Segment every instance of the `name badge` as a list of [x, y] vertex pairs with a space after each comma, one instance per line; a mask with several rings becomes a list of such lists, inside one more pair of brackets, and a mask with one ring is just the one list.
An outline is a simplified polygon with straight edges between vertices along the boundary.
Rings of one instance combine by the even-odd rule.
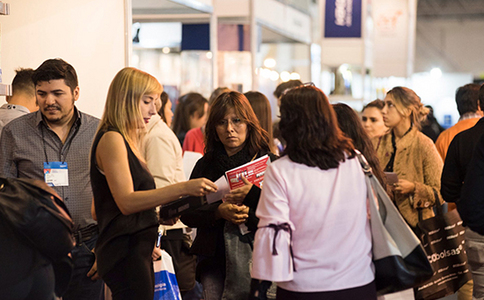
[[46, 183], [50, 186], [69, 186], [68, 177], [68, 167], [66, 162], [44, 162], [44, 179]]

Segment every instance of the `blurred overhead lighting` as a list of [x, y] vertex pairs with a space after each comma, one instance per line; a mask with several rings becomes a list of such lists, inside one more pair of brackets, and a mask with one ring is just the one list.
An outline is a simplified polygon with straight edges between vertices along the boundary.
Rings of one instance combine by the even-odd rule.
[[163, 53], [166, 54], [170, 53], [170, 48], [168, 47], [163, 47], [162, 50]]
[[293, 80], [300, 80], [300, 78], [301, 78], [299, 73], [295, 72], [292, 72], [290, 75], [290, 79]]
[[206, 58], [208, 59], [212, 59], [213, 55], [212, 56], [212, 51], [211, 53], [210, 51], [206, 53]]
[[261, 71], [261, 76], [264, 78], [270, 78], [271, 76], [271, 70], [270, 70], [266, 68], [262, 68]]
[[275, 59], [272, 58], [268, 58], [264, 60], [264, 63], [263, 63], [266, 68], [272, 68], [276, 66], [276, 63]]
[[432, 68], [430, 72], [430, 76], [437, 79], [441, 77], [442, 76], [442, 72], [440, 68]]
[[286, 82], [290, 80], [291, 74], [289, 72], [285, 71], [284, 71], [280, 73], [280, 77], [283, 82]]
[[277, 81], [279, 78], [279, 73], [276, 71], [271, 71], [270, 75], [270, 79], [273, 81]]

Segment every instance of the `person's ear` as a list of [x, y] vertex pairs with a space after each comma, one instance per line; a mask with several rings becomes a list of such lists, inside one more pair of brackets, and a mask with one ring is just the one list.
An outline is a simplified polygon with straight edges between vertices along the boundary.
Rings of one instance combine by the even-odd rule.
[[74, 101], [77, 101], [79, 97], [80, 93], [80, 89], [78, 85], [73, 91], [73, 97]]

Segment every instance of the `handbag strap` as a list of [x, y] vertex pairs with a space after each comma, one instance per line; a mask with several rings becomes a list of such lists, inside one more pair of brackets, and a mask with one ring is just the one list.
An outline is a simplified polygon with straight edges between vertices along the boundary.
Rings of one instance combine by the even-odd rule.
[[[381, 199], [381, 197], [388, 197], [385, 190], [381, 185], [372, 172], [372, 168], [371, 167], [362, 153], [356, 149], [355, 150], [356, 155], [361, 165], [363, 171], [365, 176], [370, 180], [366, 181], [367, 189], [373, 189], [375, 199], [370, 199], [370, 201], [376, 200], [378, 204], [378, 210], [381, 218], [384, 223], [387, 217], [387, 209], [385, 205]], [[389, 199], [390, 203], [392, 201]]]
[[[440, 202], [439, 194], [435, 188], [432, 188], [434, 194], [435, 200], [435, 211], [437, 216], [443, 216], [443, 208], [441, 203]], [[423, 209], [422, 208], [418, 208], [418, 220], [419, 222], [423, 221], [423, 217], [422, 213]]]
[[355, 149], [356, 150], [354, 150], [359, 161], [361, 165], [362, 169], [365, 174], [366, 175], [371, 177], [373, 175], [371, 166], [369, 165], [366, 159], [361, 152]]

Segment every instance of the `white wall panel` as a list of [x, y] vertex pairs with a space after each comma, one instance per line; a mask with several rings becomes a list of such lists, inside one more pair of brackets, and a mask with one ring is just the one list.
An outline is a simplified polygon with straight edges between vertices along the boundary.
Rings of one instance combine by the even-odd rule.
[[37, 68], [45, 59], [60, 57], [72, 64], [78, 73], [80, 90], [80, 97], [77, 103], [79, 109], [99, 117], [102, 115], [106, 96], [109, 85], [115, 74], [125, 66], [126, 56], [126, 49], [125, 38], [131, 39], [131, 33], [125, 37], [125, 5], [123, 0], [105, 0], [101, 1], [91, 0], [45, 0], [41, 1], [23, 0], [11, 1], [11, 15], [0, 17], [1, 33], [1, 65], [4, 83], [10, 83], [15, 74], [14, 69], [21, 67]]

